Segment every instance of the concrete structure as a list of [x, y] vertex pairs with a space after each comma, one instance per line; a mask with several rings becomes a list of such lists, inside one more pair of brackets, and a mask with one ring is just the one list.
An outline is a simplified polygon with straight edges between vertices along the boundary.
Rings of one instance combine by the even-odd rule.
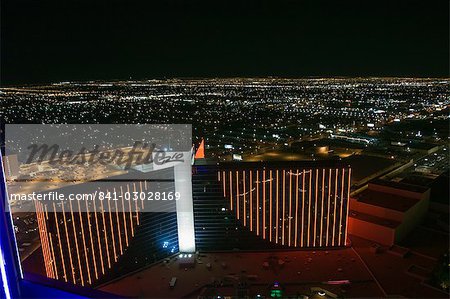
[[425, 154], [431, 154], [439, 150], [442, 146], [436, 144], [428, 143], [414, 143], [409, 146], [409, 147], [413, 152], [417, 152]]
[[430, 191], [428, 188], [400, 183], [396, 183], [388, 181], [378, 180], [369, 184], [367, 189], [350, 199], [350, 210], [348, 222], [349, 228], [349, 233], [385, 245], [392, 245], [400, 241], [411, 232], [413, 228], [421, 222], [428, 210]]

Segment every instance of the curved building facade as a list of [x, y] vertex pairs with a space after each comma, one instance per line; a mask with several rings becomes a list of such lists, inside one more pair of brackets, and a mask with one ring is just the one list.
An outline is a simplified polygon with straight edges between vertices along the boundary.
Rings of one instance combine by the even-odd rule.
[[[86, 184], [81, 186], [84, 192], [89, 193], [97, 191], [116, 192], [117, 199], [84, 201], [71, 201], [63, 203], [43, 203], [35, 201], [37, 219], [46, 276], [79, 285], [96, 285], [146, 266], [178, 252], [178, 237], [176, 205], [175, 201], [166, 201], [158, 204], [158, 209], [151, 212], [144, 212], [147, 202], [136, 200], [127, 200], [124, 193], [146, 193], [152, 190], [174, 191], [172, 168], [157, 171], [157, 177], [164, 179], [160, 180], [149, 179], [140, 181], [130, 180], [128, 176], [116, 176], [101, 184]], [[65, 193], [72, 193], [80, 189], [80, 185], [61, 188], [58, 192]]]
[[234, 215], [241, 226], [267, 242], [283, 247], [300, 248], [329, 247], [346, 246], [347, 232], [348, 204], [350, 188], [351, 168], [340, 165], [322, 165], [318, 163], [306, 163], [258, 163], [222, 164], [217, 171], [217, 178], [220, 183], [223, 197], [227, 204], [227, 208]]
[[200, 250], [205, 251], [240, 250], [263, 250], [342, 247], [347, 245], [347, 225], [351, 170], [349, 166], [338, 161], [301, 161], [293, 162], [220, 163], [216, 165], [194, 166], [193, 191], [196, 247]]
[[[195, 247], [201, 251], [250, 250], [264, 250], [343, 247], [347, 245], [347, 224], [351, 169], [336, 162], [304, 162], [278, 163], [222, 163], [214, 165], [193, 166], [192, 188]], [[180, 230], [177, 201], [166, 201], [157, 211], [144, 212], [144, 202], [126, 200], [122, 199], [114, 201], [65, 203], [61, 208], [63, 212], [52, 212], [47, 205], [36, 201], [37, 216], [46, 273], [48, 277], [82, 285], [97, 285], [151, 264], [180, 251], [179, 241], [184, 232]], [[104, 191], [114, 188], [115, 192], [147, 192], [153, 190], [175, 191], [175, 184], [165, 184], [162, 188], [158, 180], [128, 181], [126, 176], [113, 178], [111, 187], [103, 185]], [[166, 183], [174, 181], [173, 167], [152, 172], [157, 177]], [[82, 209], [73, 205], [87, 205]], [[89, 192], [89, 184], [84, 191]]]

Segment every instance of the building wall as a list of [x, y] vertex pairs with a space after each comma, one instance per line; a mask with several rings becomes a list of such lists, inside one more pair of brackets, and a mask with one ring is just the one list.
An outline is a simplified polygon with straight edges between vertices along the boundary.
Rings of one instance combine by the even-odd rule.
[[407, 235], [411, 233], [412, 230], [424, 220], [425, 216], [428, 211], [429, 205], [429, 197], [425, 197], [425, 198], [421, 200], [415, 205], [405, 213], [403, 222], [400, 227], [396, 230], [395, 241], [398, 242], [402, 241]]
[[403, 221], [404, 215], [404, 213], [399, 211], [389, 209], [382, 207], [377, 206], [368, 204], [358, 201], [355, 199], [350, 199], [350, 209], [353, 210], [363, 213], [373, 215], [381, 218], [385, 218], [391, 220], [399, 222]]
[[[370, 215], [384, 219], [395, 221], [400, 223], [397, 227], [393, 228], [362, 220], [355, 217], [349, 217], [349, 233], [381, 244], [390, 246], [403, 240], [424, 218], [428, 210], [429, 204], [429, 197], [430, 191], [420, 192], [415, 192], [407, 190], [399, 189], [389, 186], [384, 186], [376, 184], [369, 184], [369, 189], [411, 198], [418, 199], [417, 203], [406, 211], [402, 212], [386, 208], [360, 202], [355, 199], [350, 199], [350, 207], [352, 211]], [[383, 196], [382, 192], [379, 196]]]
[[366, 239], [371, 240], [377, 243], [385, 245], [390, 245], [394, 244], [396, 235], [395, 229], [388, 227], [369, 222], [364, 221], [353, 217], [349, 217], [348, 221], [349, 229], [349, 233], [356, 236]]
[[429, 197], [429, 190], [425, 192], [417, 192], [410, 190], [403, 189], [397, 188], [394, 186], [386, 186], [378, 184], [375, 184], [369, 183], [369, 189], [376, 191], [383, 192], [400, 196], [405, 197], [416, 199], [424, 199], [428, 197]]

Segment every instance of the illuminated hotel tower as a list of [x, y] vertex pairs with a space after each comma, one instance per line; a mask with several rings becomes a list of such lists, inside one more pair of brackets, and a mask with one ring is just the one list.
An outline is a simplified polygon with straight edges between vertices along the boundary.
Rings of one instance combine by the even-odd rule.
[[[76, 202], [64, 206], [64, 213], [49, 212], [49, 208], [37, 201], [37, 215], [47, 276], [82, 285], [94, 285], [165, 258], [179, 251], [192, 250], [230, 250], [236, 248], [245, 250], [287, 248], [324, 248], [347, 246], [347, 226], [349, 195], [351, 184], [351, 168], [335, 161], [325, 162], [221, 163], [217, 165], [194, 166], [193, 183], [183, 191], [193, 195], [193, 200], [187, 201], [188, 206], [182, 206], [174, 201], [167, 201], [160, 213], [142, 213], [145, 202], [121, 200], [92, 203]], [[115, 191], [121, 193], [126, 191], [137, 192], [153, 190], [158, 183], [151, 180], [137, 182], [125, 180], [114, 184]], [[173, 172], [171, 168], [157, 170], [158, 177], [170, 178], [173, 182], [178, 175], [186, 178], [186, 174]], [[86, 204], [85, 213], [73, 208], [73, 204]], [[177, 187], [172, 184], [166, 191], [174, 191]], [[173, 213], [163, 212], [165, 208]], [[194, 234], [194, 217], [195, 221], [195, 239]], [[193, 213], [190, 206], [193, 202]]]
[[222, 192], [228, 208], [235, 216], [238, 223], [258, 237], [282, 247], [310, 248], [319, 247], [337, 247], [347, 245], [347, 225], [349, 196], [351, 183], [351, 169], [347, 166], [322, 166], [312, 163], [253, 163], [231, 164], [223, 163], [217, 172], [217, 177], [220, 182]]
[[[189, 196], [176, 200], [160, 200], [156, 203], [143, 200], [128, 200], [134, 194], [147, 194], [154, 191], [167, 192], [175, 192], [191, 194], [190, 185], [191, 168], [189, 163], [189, 173], [184, 176], [185, 168], [178, 172], [176, 166], [157, 170], [151, 173], [154, 178], [138, 181], [129, 179], [127, 175], [114, 176], [101, 184], [90, 184], [78, 185], [61, 188], [58, 192], [70, 194], [78, 192], [91, 193], [96, 191], [111, 192], [117, 200], [109, 199], [90, 201], [67, 201], [63, 204], [59, 202], [51, 203], [42, 203], [35, 200], [37, 217], [46, 273], [48, 277], [80, 285], [93, 285], [127, 273], [181, 251], [195, 250], [192, 212], [188, 212], [193, 199]], [[178, 176], [183, 177], [183, 184], [189, 183], [186, 190], [177, 185]], [[156, 205], [151, 211], [145, 205]]]
[[[48, 277], [82, 285], [92, 285], [110, 271], [127, 250], [132, 242], [145, 214], [140, 212], [144, 207], [146, 201], [136, 201], [120, 198], [116, 200], [80, 201], [70, 201], [64, 204], [58, 203], [53, 203], [54, 207], [50, 207], [46, 204], [36, 201], [36, 210], [45, 268], [46, 273]], [[145, 181], [141, 182], [126, 182], [114, 185], [112, 190], [105, 189], [104, 191], [112, 191], [121, 196], [126, 192], [145, 192], [150, 188], [151, 182]], [[172, 232], [172, 238], [165, 238], [176, 244], [176, 235]], [[176, 234], [176, 226], [172, 225], [172, 229]], [[53, 212], [59, 208], [64, 212]]]

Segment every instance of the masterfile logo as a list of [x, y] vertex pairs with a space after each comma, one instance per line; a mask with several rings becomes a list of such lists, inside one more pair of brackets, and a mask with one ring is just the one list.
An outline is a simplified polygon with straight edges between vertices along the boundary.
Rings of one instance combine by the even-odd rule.
[[173, 167], [180, 163], [184, 163], [185, 161], [184, 157], [186, 153], [180, 152], [153, 152], [153, 158], [154, 170], [171, 167]]
[[191, 205], [177, 207], [167, 202], [174, 198], [178, 201], [190, 200], [191, 169], [190, 160], [192, 141], [191, 125], [106, 125], [102, 124], [82, 125], [53, 124], [49, 125], [6, 125], [6, 156], [15, 158], [18, 169], [15, 174], [7, 177], [11, 210], [36, 211], [35, 200], [14, 200], [28, 198], [28, 194], [36, 194], [32, 198], [37, 198], [46, 210], [61, 212], [66, 209], [71, 200], [54, 201], [51, 195], [54, 190], [64, 199], [79, 198], [92, 198], [87, 205], [76, 203], [72, 208], [76, 211], [84, 212], [100, 205], [100, 210], [109, 211], [161, 212], [181, 211], [184, 207], [190, 211]]

